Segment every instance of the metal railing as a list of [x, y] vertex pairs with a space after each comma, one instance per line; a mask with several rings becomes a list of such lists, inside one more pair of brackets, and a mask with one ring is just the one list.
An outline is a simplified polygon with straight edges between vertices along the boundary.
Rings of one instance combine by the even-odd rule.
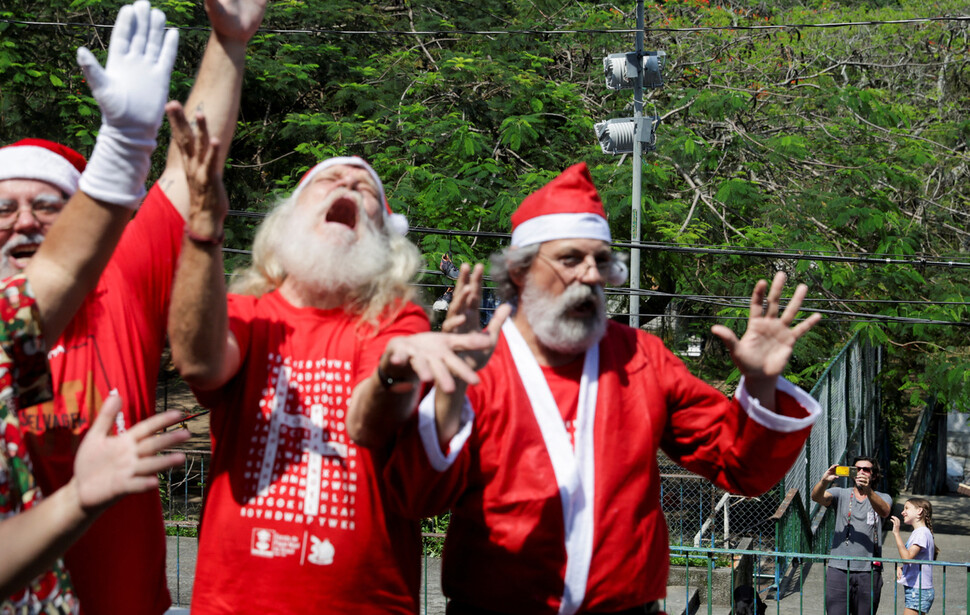
[[[863, 453], [880, 457], [878, 431], [880, 421], [881, 399], [875, 379], [881, 369], [881, 347], [869, 345], [856, 336], [847, 344], [822, 375], [810, 394], [822, 404], [823, 416], [814, 426], [803, 450], [781, 484], [785, 497], [771, 518], [774, 524], [775, 548], [781, 553], [824, 553], [834, 525], [834, 511], [810, 501], [811, 490], [832, 463], [845, 463], [852, 455]], [[774, 570], [774, 585], [780, 585], [791, 561], [781, 555]]]
[[[896, 583], [897, 568], [915, 561], [892, 558], [867, 558], [836, 556], [824, 554], [734, 549], [671, 547], [671, 580], [684, 582], [677, 585], [677, 595], [668, 595], [663, 607], [672, 615], [680, 615], [685, 605], [692, 605], [691, 613], [725, 614], [738, 611], [738, 595], [757, 595], [749, 612], [768, 615], [775, 613], [826, 613], [828, 576], [833, 573], [828, 564], [834, 560], [876, 562], [882, 563], [882, 571], [872, 567], [868, 573], [873, 579], [878, 573], [882, 579], [878, 612], [884, 615], [888, 613], [901, 614], [904, 609], [902, 585]], [[919, 564], [934, 568], [933, 584], [936, 595], [930, 612], [943, 614], [964, 615], [970, 602], [970, 562], [932, 561], [919, 560]], [[771, 586], [765, 587], [759, 583], [759, 568], [780, 568], [779, 560], [794, 561], [795, 582], [785, 592]], [[739, 591], [743, 587], [754, 591]]]

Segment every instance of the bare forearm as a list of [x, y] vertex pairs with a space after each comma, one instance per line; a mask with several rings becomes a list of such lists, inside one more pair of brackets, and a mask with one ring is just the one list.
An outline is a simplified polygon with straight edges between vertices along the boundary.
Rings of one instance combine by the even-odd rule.
[[461, 428], [461, 413], [464, 403], [467, 384], [458, 379], [454, 393], [449, 394], [437, 389], [435, 399], [435, 409], [436, 427], [442, 451], [446, 451], [451, 441]]
[[869, 501], [875, 512], [882, 518], [887, 518], [891, 512], [890, 505], [880, 496], [871, 489], [870, 488], [868, 495]]
[[[210, 135], [220, 140], [218, 167], [225, 163], [236, 127], [245, 62], [246, 44], [237, 40], [228, 40], [214, 33], [210, 37], [193, 88], [184, 106], [190, 121], [199, 110], [205, 114]], [[159, 181], [167, 196], [183, 216], [187, 216], [189, 205], [189, 193], [178, 148], [174, 142], [169, 145], [165, 171]]]
[[763, 408], [770, 411], [774, 411], [776, 407], [775, 399], [777, 378], [766, 378], [745, 376], [745, 386], [750, 396], [757, 399]]
[[400, 427], [414, 411], [420, 387], [419, 383], [401, 383], [389, 389], [381, 385], [376, 369], [371, 376], [360, 383], [356, 388], [348, 410], [347, 430], [349, 435], [357, 444], [371, 448], [380, 448], [388, 443]]
[[895, 533], [893, 534], [899, 555], [901, 559], [913, 559], [906, 547], [904, 542], [899, 534]]
[[88, 293], [95, 287], [117, 244], [132, 213], [129, 209], [97, 201], [78, 190], [71, 198], [50, 230], [36, 255], [32, 258], [26, 272], [40, 312], [46, 342], [50, 345], [59, 337]]
[[0, 596], [9, 596], [26, 586], [39, 575], [49, 569], [57, 559], [87, 528], [98, 515], [82, 511], [75, 484], [73, 480], [31, 509], [0, 522], [0, 544], [4, 545], [4, 555], [0, 559]]
[[173, 286], [168, 328], [173, 361], [183, 378], [192, 385], [207, 389], [220, 385], [228, 379], [226, 372], [228, 324], [225, 283], [220, 245], [202, 244], [186, 236], [183, 240], [182, 253]]
[[823, 479], [821, 479], [813, 488], [811, 492], [811, 499], [816, 502], [824, 506], [828, 506], [825, 495], [827, 490], [831, 483]]

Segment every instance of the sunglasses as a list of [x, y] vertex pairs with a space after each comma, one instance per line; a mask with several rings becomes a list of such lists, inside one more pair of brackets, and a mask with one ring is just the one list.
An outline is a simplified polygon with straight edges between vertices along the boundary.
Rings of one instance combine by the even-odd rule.
[[861, 472], [869, 474], [873, 474], [873, 469], [872, 467], [868, 467], [854, 466], [857, 472]]

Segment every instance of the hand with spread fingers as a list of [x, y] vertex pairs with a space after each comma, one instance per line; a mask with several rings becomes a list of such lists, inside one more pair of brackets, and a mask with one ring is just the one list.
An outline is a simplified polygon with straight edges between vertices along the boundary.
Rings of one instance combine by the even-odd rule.
[[711, 329], [712, 333], [721, 339], [729, 351], [732, 359], [744, 377], [749, 392], [760, 401], [765, 408], [773, 409], [775, 383], [786, 367], [796, 341], [822, 319], [820, 314], [813, 314], [798, 324], [792, 326], [807, 291], [807, 286], [799, 284], [785, 309], [779, 316], [781, 294], [786, 280], [784, 272], [777, 272], [767, 293], [767, 305], [763, 306], [767, 284], [766, 280], [758, 280], [752, 295], [747, 329], [739, 341], [733, 330], [721, 325], [716, 325]]
[[134, 425], [126, 431], [115, 436], [109, 435], [122, 405], [120, 397], [113, 393], [106, 399], [92, 425], [79, 447], [74, 464], [74, 479], [80, 506], [84, 511], [97, 512], [107, 507], [125, 495], [144, 492], [158, 487], [157, 473], [183, 463], [185, 458], [183, 453], [158, 454], [172, 446], [187, 440], [190, 434], [183, 429], [158, 434], [156, 433], [183, 420], [181, 412], [173, 410], [153, 416]]
[[88, 195], [98, 200], [134, 209], [139, 205], [145, 193], [144, 184], [150, 169], [150, 156], [155, 147], [157, 132], [162, 120], [162, 111], [168, 96], [171, 73], [178, 45], [178, 29], [165, 29], [166, 18], [162, 10], [152, 9], [148, 0], [140, 0], [120, 10], [111, 37], [106, 64], [103, 68], [92, 53], [85, 46], [77, 49], [77, 59], [102, 113], [102, 124], [94, 150], [78, 186]]
[[476, 371], [484, 367], [494, 350], [502, 324], [511, 312], [511, 304], [503, 304], [497, 308], [487, 327], [483, 330], [480, 324], [479, 314], [482, 297], [482, 283], [484, 268], [482, 264], [476, 264], [473, 269], [467, 264], [462, 264], [446, 319], [442, 325], [442, 331], [448, 333], [471, 333], [488, 332], [492, 342], [489, 346], [462, 354], [466, 361]]
[[381, 363], [381, 372], [395, 379], [412, 377], [423, 382], [433, 382], [440, 391], [450, 394], [456, 391], [455, 378], [467, 384], [478, 384], [478, 376], [474, 373], [486, 364], [496, 345], [501, 328], [511, 309], [508, 305], [500, 306], [486, 328], [480, 326], [478, 313], [481, 297], [482, 264], [476, 265], [473, 272], [467, 264], [463, 264], [446, 319], [443, 324], [441, 333], [431, 332], [396, 338], [389, 343]]
[[206, 0], [205, 8], [214, 31], [219, 35], [226, 38], [246, 42], [250, 40], [261, 24], [267, 4], [267, 0]]

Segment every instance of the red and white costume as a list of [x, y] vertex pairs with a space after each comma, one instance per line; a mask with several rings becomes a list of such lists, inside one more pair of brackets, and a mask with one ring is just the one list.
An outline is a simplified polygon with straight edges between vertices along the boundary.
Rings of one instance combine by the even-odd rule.
[[[779, 378], [775, 413], [765, 409], [741, 387], [733, 401], [695, 377], [655, 336], [609, 321], [604, 337], [570, 364], [542, 368], [512, 319], [505, 322], [495, 353], [479, 374], [480, 384], [468, 388], [461, 428], [443, 455], [436, 428], [434, 392], [420, 404], [418, 418], [405, 427], [386, 473], [387, 484], [404, 513], [418, 517], [452, 511], [443, 562], [443, 589], [458, 614], [465, 610], [531, 614], [621, 611], [664, 598], [668, 567], [668, 535], [660, 503], [660, 478], [656, 459], [658, 448], [686, 468], [731, 491], [748, 495], [761, 494], [776, 483], [796, 458], [821, 408], [808, 394]], [[512, 218], [512, 247], [519, 248], [561, 239], [580, 238], [611, 241], [606, 215], [586, 165], [577, 164], [525, 199]]]
[[[439, 447], [435, 424], [433, 393], [422, 402], [417, 418], [404, 429], [385, 475], [399, 506], [415, 517], [452, 511], [443, 564], [443, 589], [448, 598], [473, 607], [507, 613], [574, 613], [584, 611], [616, 611], [664, 598], [668, 567], [668, 535], [659, 499], [660, 480], [656, 457], [660, 448], [678, 463], [732, 492], [754, 495], [766, 491], [781, 478], [797, 456], [821, 408], [808, 394], [780, 378], [777, 414], [766, 410], [741, 387], [733, 401], [689, 373], [681, 361], [654, 336], [610, 321], [605, 338], [574, 365], [542, 369], [511, 320], [506, 322], [496, 352], [479, 375], [481, 383], [468, 389], [463, 425], [445, 456]], [[575, 424], [575, 447], [571, 444], [566, 424]]]
[[408, 303], [392, 320], [383, 322], [377, 333], [341, 309], [294, 308], [278, 291], [258, 297], [229, 295], [230, 328], [239, 343], [243, 361], [239, 371], [223, 388], [197, 395], [211, 411], [213, 463], [202, 524], [192, 607], [193, 615], [262, 613], [417, 613], [421, 546], [419, 525], [389, 511], [380, 478], [387, 455], [357, 446], [347, 438], [344, 420], [353, 388], [374, 371], [390, 338], [429, 330], [427, 316], [416, 306]]

